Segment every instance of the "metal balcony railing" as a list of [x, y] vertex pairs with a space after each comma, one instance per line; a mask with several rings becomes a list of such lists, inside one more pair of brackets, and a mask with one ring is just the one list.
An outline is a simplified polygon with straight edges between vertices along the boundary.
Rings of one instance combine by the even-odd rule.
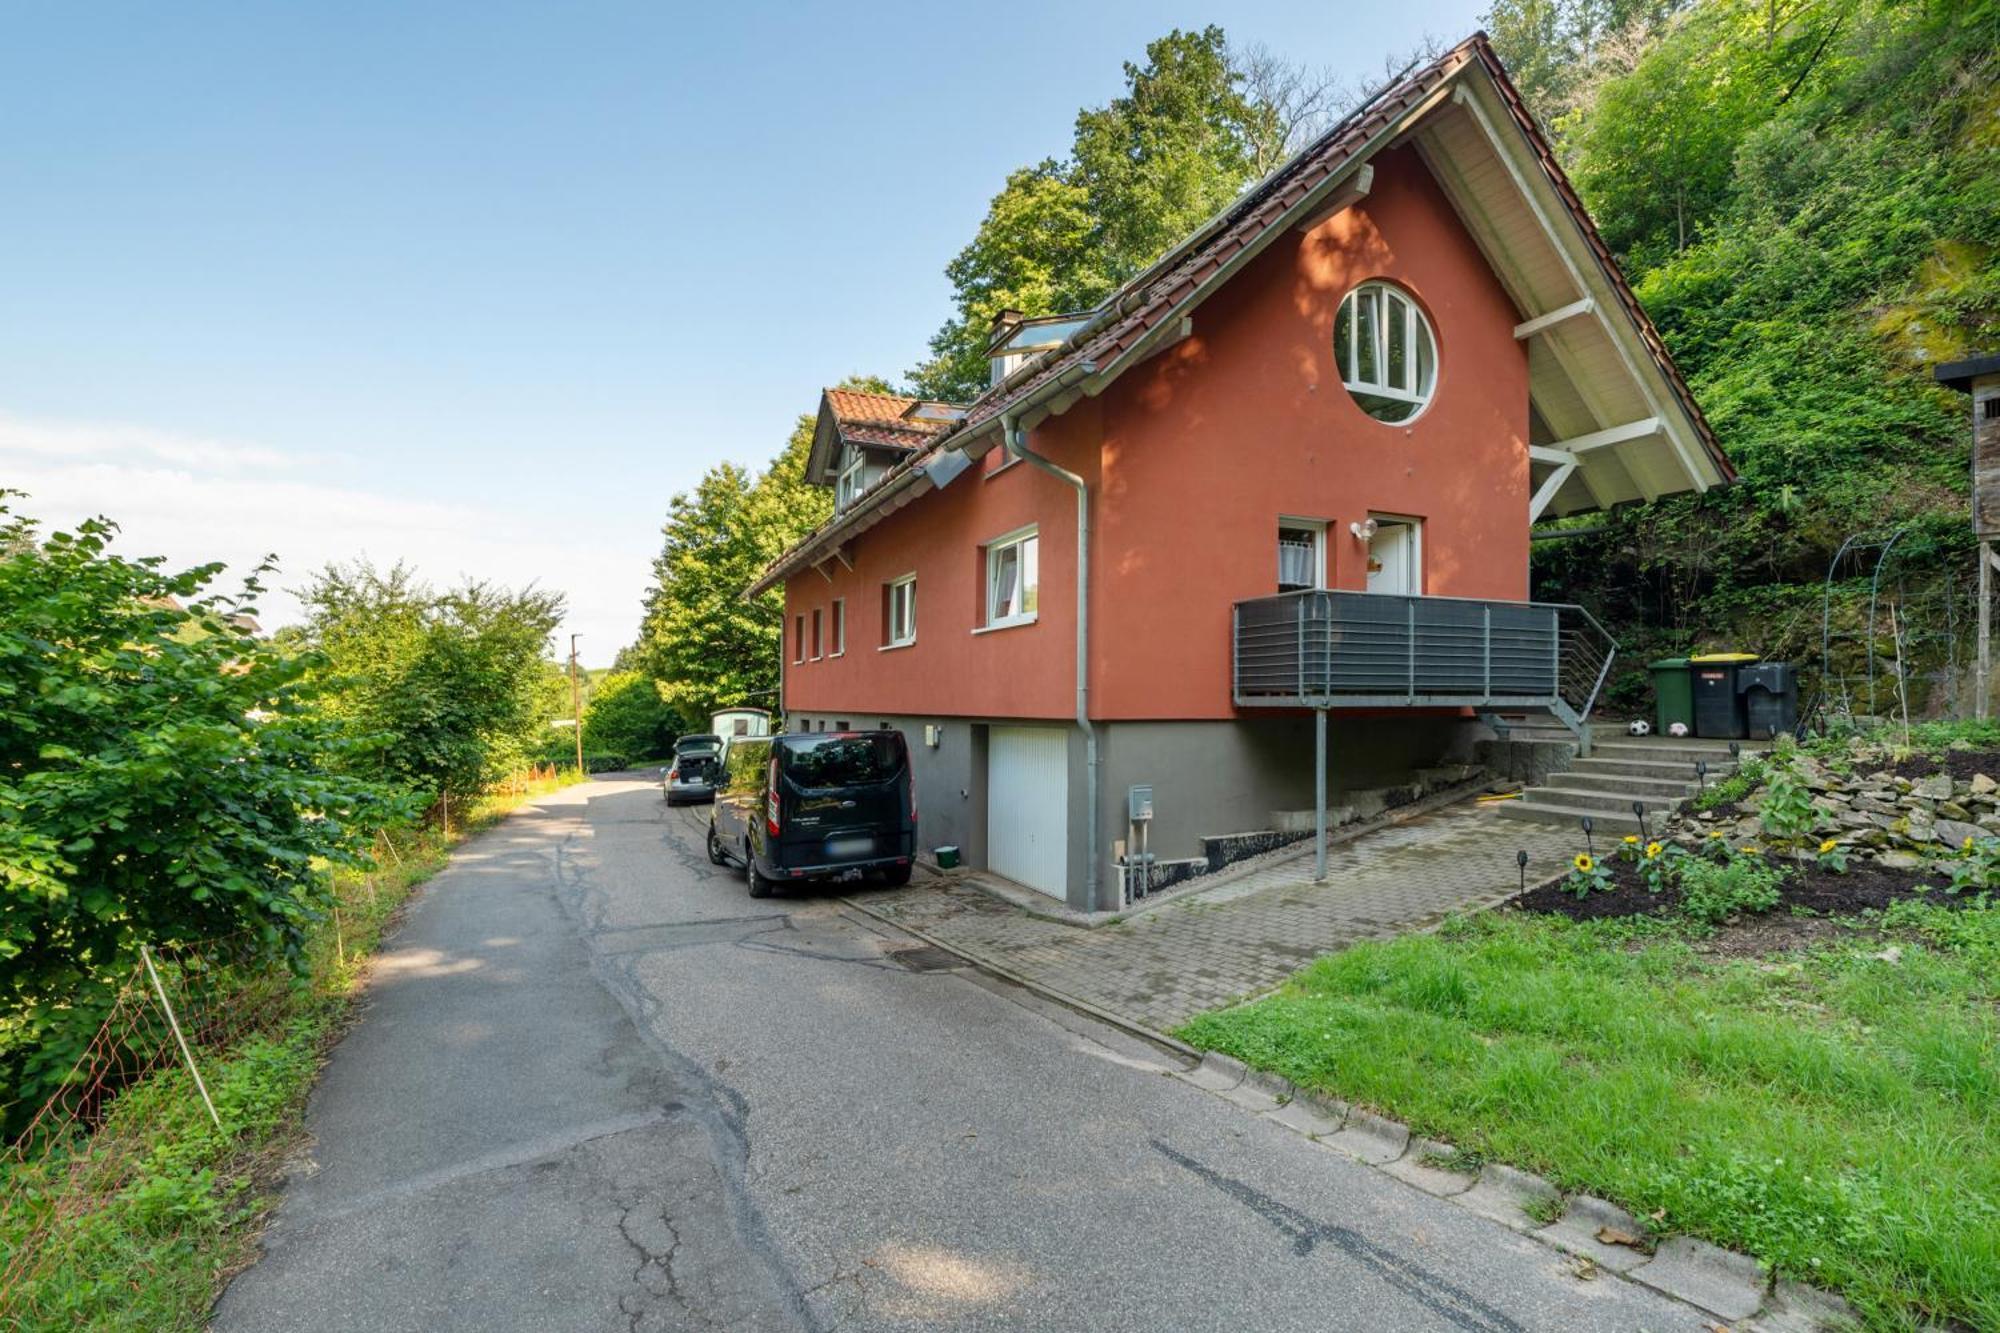
[[1546, 709], [1580, 730], [1602, 689], [1617, 648], [1610, 636], [1584, 609], [1573, 605], [1372, 594], [1348, 591], [1303, 591], [1235, 603], [1233, 636], [1234, 696], [1239, 707], [1454, 707]]

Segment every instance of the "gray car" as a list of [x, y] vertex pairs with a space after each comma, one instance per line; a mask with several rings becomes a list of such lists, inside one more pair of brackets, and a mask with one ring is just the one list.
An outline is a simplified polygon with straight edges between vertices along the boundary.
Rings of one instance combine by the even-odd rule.
[[663, 780], [665, 799], [669, 805], [710, 801], [714, 798], [720, 773], [721, 737], [709, 735], [682, 737], [676, 744], [674, 759]]

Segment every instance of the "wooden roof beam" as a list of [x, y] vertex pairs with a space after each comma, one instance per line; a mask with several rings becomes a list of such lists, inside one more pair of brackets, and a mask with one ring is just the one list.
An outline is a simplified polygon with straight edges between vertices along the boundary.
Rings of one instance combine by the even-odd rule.
[[1525, 340], [1568, 320], [1581, 316], [1593, 314], [1597, 308], [1594, 298], [1586, 296], [1516, 325], [1513, 336], [1518, 340]]

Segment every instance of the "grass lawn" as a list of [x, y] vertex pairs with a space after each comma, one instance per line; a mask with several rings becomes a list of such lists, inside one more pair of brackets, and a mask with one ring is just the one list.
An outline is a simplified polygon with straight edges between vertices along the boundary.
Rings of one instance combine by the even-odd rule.
[[1841, 1291], [1874, 1327], [1908, 1327], [1924, 1316], [2000, 1330], [2000, 907], [1947, 909], [1901, 902], [1872, 922], [1883, 931], [1846, 933], [1806, 950], [1759, 959], [1718, 957], [1700, 950], [1701, 928], [1666, 919], [1576, 921], [1522, 912], [1489, 913], [1428, 935], [1360, 945], [1312, 964], [1266, 1000], [1198, 1017], [1179, 1031], [1184, 1039], [1393, 1115], [1478, 1157], [1538, 1170], [1566, 1189], [1608, 1196], [1665, 1232], [1688, 1232], [1754, 1254], [1781, 1273]]

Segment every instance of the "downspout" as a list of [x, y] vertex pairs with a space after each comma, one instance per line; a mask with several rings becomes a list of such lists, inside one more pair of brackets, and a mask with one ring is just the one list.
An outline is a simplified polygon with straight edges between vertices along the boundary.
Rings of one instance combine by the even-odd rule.
[[1076, 724], [1084, 737], [1086, 754], [1087, 844], [1086, 873], [1086, 911], [1099, 910], [1099, 775], [1098, 738], [1089, 712], [1089, 566], [1090, 500], [1088, 483], [1080, 476], [1027, 449], [1025, 432], [1019, 427], [1017, 418], [1010, 413], [1002, 416], [1003, 443], [1007, 452], [1068, 484], [1074, 491], [1077, 499]]

